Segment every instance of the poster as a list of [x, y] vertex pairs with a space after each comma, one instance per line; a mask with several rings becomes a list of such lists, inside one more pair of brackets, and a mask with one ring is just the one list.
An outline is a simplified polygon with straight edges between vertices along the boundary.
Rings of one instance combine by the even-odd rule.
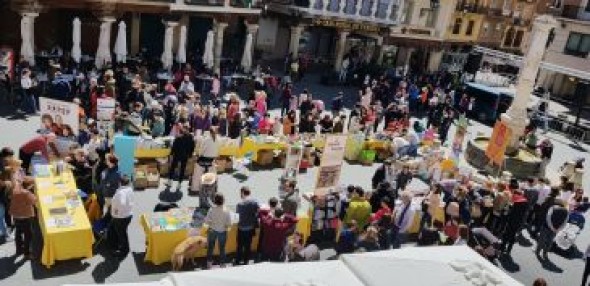
[[303, 147], [299, 144], [292, 144], [288, 149], [286, 156], [285, 167], [283, 177], [296, 180], [297, 174], [298, 174], [303, 152]]
[[79, 130], [79, 117], [78, 111], [79, 107], [77, 104], [69, 102], [40, 97], [41, 128], [44, 128], [44, 125], [51, 125], [55, 124], [61, 127], [63, 125], [67, 125], [72, 128], [73, 133], [77, 135]]
[[504, 162], [504, 157], [506, 148], [512, 134], [512, 130], [502, 121], [497, 121], [494, 127], [493, 132], [488, 145], [485, 153], [492, 163], [499, 166], [502, 166]]
[[342, 167], [343, 160], [346, 148], [347, 136], [345, 135], [331, 135], [326, 138], [326, 140], [319, 169], [318, 170], [315, 187], [314, 194], [320, 196], [327, 194], [338, 186]]
[[110, 121], [113, 119], [113, 115], [115, 111], [116, 102], [114, 98], [98, 98], [97, 101], [97, 120], [100, 121]]

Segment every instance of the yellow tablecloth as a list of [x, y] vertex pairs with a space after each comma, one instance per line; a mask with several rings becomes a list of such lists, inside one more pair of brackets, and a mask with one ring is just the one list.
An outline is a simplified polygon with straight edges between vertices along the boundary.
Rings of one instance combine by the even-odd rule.
[[51, 218], [50, 209], [62, 207], [66, 206], [66, 199], [62, 190], [71, 190], [75, 192], [77, 189], [73, 176], [71, 172], [66, 172], [60, 176], [52, 176], [44, 178], [35, 178], [36, 192], [38, 199], [38, 207], [39, 221], [44, 243], [40, 262], [48, 268], [55, 264], [55, 260], [66, 260], [76, 258], [89, 258], [93, 256], [92, 246], [94, 241], [91, 225], [82, 203], [76, 207], [68, 210], [74, 221], [74, 225], [69, 227], [59, 227], [48, 225], [47, 219]]
[[[175, 231], [152, 231], [149, 220], [145, 214], [140, 217], [140, 222], [144, 230], [146, 237], [146, 249], [144, 261], [159, 265], [170, 261], [174, 248], [188, 236], [188, 229], [183, 229]], [[235, 253], [237, 248], [237, 224], [233, 224], [228, 234], [228, 238], [226, 244], [226, 253]], [[297, 226], [297, 231], [301, 232], [306, 239], [309, 236], [310, 230], [310, 221], [308, 217], [300, 217]], [[257, 250], [258, 238], [259, 231], [257, 230], [252, 245], [252, 250]], [[196, 254], [196, 257], [206, 257], [206, 249], [203, 249]], [[206, 236], [206, 229], [205, 227], [201, 229], [201, 235]], [[218, 254], [218, 249], [216, 246], [215, 249], [214, 254]]]

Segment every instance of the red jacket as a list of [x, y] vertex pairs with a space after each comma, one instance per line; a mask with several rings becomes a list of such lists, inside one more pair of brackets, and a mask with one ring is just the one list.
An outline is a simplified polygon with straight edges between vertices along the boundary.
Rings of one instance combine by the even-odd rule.
[[289, 214], [285, 214], [282, 218], [276, 218], [269, 214], [268, 211], [263, 211], [259, 212], [261, 227], [264, 234], [262, 237], [259, 248], [264, 255], [271, 257], [279, 257], [284, 248], [289, 231], [297, 224], [298, 220], [297, 218]]
[[30, 140], [23, 145], [22, 145], [20, 149], [25, 153], [28, 154], [33, 154], [36, 152], [41, 152], [42, 155], [47, 159], [49, 159], [49, 155], [47, 150], [47, 146], [48, 142], [44, 136], [38, 136]]

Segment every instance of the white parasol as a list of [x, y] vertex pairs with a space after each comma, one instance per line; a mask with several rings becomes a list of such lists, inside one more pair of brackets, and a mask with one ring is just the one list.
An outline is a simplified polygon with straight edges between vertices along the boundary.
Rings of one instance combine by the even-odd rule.
[[33, 35], [32, 32], [33, 18], [26, 14], [24, 14], [21, 19], [21, 37], [22, 41], [21, 45], [20, 54], [30, 65], [34, 65], [35, 61], [33, 45], [32, 40]]
[[252, 65], [252, 44], [253, 38], [252, 33], [248, 33], [247, 35], [243, 53], [241, 60], [241, 65], [244, 71], [244, 72], [249, 73], [251, 69]]
[[95, 64], [98, 69], [102, 69], [105, 64], [111, 62], [110, 42], [111, 24], [116, 20], [112, 19], [106, 19], [101, 23], [100, 30], [99, 39], [99, 43], [97, 51], [95, 60]]
[[80, 63], [81, 57], [81, 55], [82, 57], [80, 43], [81, 45], [81, 22], [80, 20], [77, 16], [73, 21], [73, 29], [72, 42], [73, 40], [71, 55], [73, 59], [76, 63]]
[[185, 27], [184, 25], [180, 27], [180, 33], [178, 49], [176, 59], [178, 63], [186, 63], [186, 44], [187, 32], [186, 25]]
[[116, 61], [120, 63], [124, 63], [126, 62], [126, 58], [128, 53], [127, 48], [126, 29], [126, 25], [124, 21], [121, 21], [118, 26], [118, 32], [114, 48], [114, 53], [116, 57]]
[[214, 33], [211, 29], [207, 34], [207, 36], [205, 44], [205, 48], [203, 56], [203, 61], [204, 65], [208, 68], [212, 68], [214, 64], [213, 46], [214, 44]]
[[164, 69], [168, 70], [172, 67], [173, 61], [173, 54], [172, 49], [173, 41], [174, 27], [175, 27], [177, 23], [170, 22], [166, 22], [166, 27], [164, 39], [164, 50], [161, 57], [161, 61]]

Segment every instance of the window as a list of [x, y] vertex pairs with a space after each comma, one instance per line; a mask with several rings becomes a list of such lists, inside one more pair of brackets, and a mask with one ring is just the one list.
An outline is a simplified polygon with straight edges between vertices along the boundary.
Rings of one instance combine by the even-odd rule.
[[590, 12], [590, 2], [589, 0], [585, 8], [585, 12]]
[[520, 47], [524, 36], [524, 31], [522, 30], [518, 30], [516, 33], [513, 44], [513, 47]]
[[454, 24], [452, 33], [455, 34], [459, 34], [461, 29], [462, 23], [462, 19], [460, 18], [456, 18]]
[[514, 34], [515, 32], [513, 28], [509, 28], [506, 32], [504, 40], [504, 44], [503, 45], [507, 47], [510, 47], [512, 42], [513, 42]]
[[475, 22], [472, 20], [471, 19], [468, 23], [466, 33], [467, 36], [472, 35]]
[[565, 49], [564, 53], [570, 55], [581, 57], [586, 57], [590, 51], [590, 34], [583, 34], [579, 33], [571, 32], [568, 39]]

